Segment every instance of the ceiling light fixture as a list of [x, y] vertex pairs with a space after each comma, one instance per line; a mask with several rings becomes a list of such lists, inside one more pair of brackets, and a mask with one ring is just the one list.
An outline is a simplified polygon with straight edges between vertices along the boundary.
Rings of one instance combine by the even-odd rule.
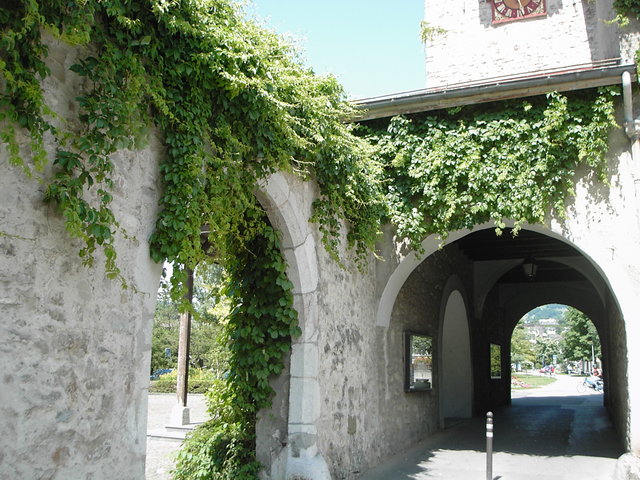
[[528, 257], [523, 260], [522, 266], [524, 273], [528, 280], [533, 280], [537, 272], [538, 266], [535, 261], [533, 257]]

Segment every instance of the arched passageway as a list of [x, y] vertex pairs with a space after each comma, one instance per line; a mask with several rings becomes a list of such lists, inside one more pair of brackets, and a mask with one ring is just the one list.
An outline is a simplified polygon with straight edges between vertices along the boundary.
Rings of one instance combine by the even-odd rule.
[[[620, 432], [624, 432], [627, 413], [622, 405], [626, 402], [626, 363], [623, 355], [625, 342], [618, 334], [624, 330], [619, 309], [606, 281], [586, 256], [567, 243], [530, 230], [521, 230], [515, 238], [509, 231], [498, 237], [492, 230], [482, 230], [471, 234], [458, 241], [457, 245], [474, 263], [474, 276], [477, 287], [473, 293], [477, 326], [475, 334], [476, 361], [480, 364], [476, 371], [476, 413], [510, 403], [510, 376], [504, 375], [500, 380], [490, 378], [481, 357], [491, 343], [502, 346], [502, 372], [509, 372], [511, 368], [510, 353], [511, 334], [524, 314], [541, 305], [554, 303], [572, 306], [585, 313], [593, 322], [599, 333], [602, 345], [602, 361], [605, 366], [605, 383], [609, 386], [603, 399]], [[525, 272], [524, 266], [529, 267], [529, 273]]]
[[[524, 314], [538, 306], [551, 303], [570, 305], [587, 314], [596, 327], [602, 342], [602, 360], [607, 388], [604, 397], [604, 405], [613, 422], [619, 443], [624, 444], [629, 426], [625, 325], [621, 311], [609, 281], [595, 262], [561, 236], [539, 227], [522, 229], [514, 236], [508, 228], [498, 237], [493, 228], [480, 227], [471, 232], [453, 232], [443, 247], [438, 248], [436, 239], [425, 239], [425, 258], [409, 254], [401, 260], [382, 291], [377, 322], [390, 330], [414, 329], [441, 339], [433, 368], [438, 400], [437, 406], [427, 401], [417, 413], [423, 417], [435, 417], [442, 427], [446, 418], [461, 416], [467, 411], [477, 416], [511, 404], [510, 371], [510, 341], [513, 330]], [[490, 360], [491, 350], [499, 352], [499, 373], [491, 372]], [[470, 371], [466, 378], [466, 345], [469, 345]], [[523, 269], [523, 263], [532, 263], [534, 267], [527, 276]], [[424, 428], [419, 438], [427, 438], [433, 431]], [[440, 318], [436, 318], [432, 303], [438, 303]], [[451, 287], [454, 277], [457, 288]]]
[[590, 374], [596, 367], [599, 374], [602, 367], [602, 354], [600, 336], [594, 324], [583, 312], [570, 306], [557, 304], [547, 304], [538, 307], [525, 314], [514, 327], [510, 343], [510, 359], [512, 372], [526, 374]]

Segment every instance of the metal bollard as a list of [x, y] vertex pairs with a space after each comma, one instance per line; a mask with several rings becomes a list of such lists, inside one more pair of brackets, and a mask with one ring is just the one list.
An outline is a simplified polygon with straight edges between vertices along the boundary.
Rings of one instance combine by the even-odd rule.
[[486, 480], [493, 480], [492, 469], [493, 438], [493, 412], [487, 412], [486, 435], [486, 451], [487, 455], [486, 464]]

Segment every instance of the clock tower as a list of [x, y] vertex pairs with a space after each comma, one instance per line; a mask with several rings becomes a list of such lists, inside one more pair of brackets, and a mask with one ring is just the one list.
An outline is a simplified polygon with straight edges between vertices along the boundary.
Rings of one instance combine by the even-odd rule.
[[546, 5], [544, 0], [490, 0], [493, 11], [492, 23], [496, 23], [505, 22], [529, 18], [546, 15]]
[[493, 79], [539, 75], [543, 72], [553, 72], [587, 69], [604, 61], [620, 64], [634, 63], [634, 55], [638, 40], [638, 25], [623, 27], [613, 21], [616, 16], [612, 0], [458, 0], [451, 1], [425, 0], [425, 23], [436, 32], [425, 44], [426, 71], [426, 87], [440, 90], [452, 85], [485, 83]]

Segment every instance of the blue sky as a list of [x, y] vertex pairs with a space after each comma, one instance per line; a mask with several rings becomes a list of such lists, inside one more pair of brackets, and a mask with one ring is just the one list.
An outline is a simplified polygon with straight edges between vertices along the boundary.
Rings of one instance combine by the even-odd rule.
[[318, 74], [333, 73], [345, 88], [350, 98], [356, 99], [424, 88], [425, 73], [423, 47], [419, 38], [419, 24], [423, 17], [423, 0], [297, 0], [252, 0], [253, 4], [246, 8], [249, 13], [260, 20], [269, 28], [283, 34], [290, 34], [302, 48], [308, 65]]

